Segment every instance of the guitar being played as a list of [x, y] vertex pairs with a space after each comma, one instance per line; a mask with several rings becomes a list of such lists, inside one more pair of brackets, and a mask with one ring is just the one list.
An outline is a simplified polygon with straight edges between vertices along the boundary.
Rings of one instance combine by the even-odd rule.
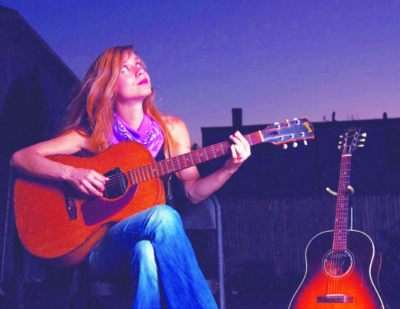
[[[15, 208], [17, 225], [21, 240], [27, 249], [32, 253], [40, 257], [50, 259], [57, 259], [66, 264], [73, 264], [85, 257], [90, 246], [84, 250], [82, 246], [92, 238], [96, 240], [101, 236], [96, 234], [107, 223], [116, 222], [152, 206], [165, 203], [163, 186], [159, 178], [172, 173], [230, 153], [230, 142], [224, 142], [213, 145], [171, 158], [155, 162], [149, 151], [141, 144], [131, 141], [126, 141], [113, 146], [97, 156], [90, 158], [83, 158], [67, 155], [51, 157], [51, 161], [60, 162], [77, 167], [93, 168], [108, 177], [102, 197], [92, 198], [80, 194], [64, 184], [36, 178], [23, 176], [18, 179], [15, 186]], [[268, 142], [278, 145], [313, 138], [313, 129], [311, 124], [305, 117], [288, 122], [275, 124], [269, 126], [263, 130], [243, 136], [251, 146], [264, 142]], [[40, 205], [40, 200], [45, 200], [47, 205]], [[48, 222], [49, 212], [54, 219]], [[123, 157], [120, 153], [129, 154]], [[66, 233], [69, 237], [63, 237]]]
[[[164, 204], [164, 191], [159, 176], [175, 172], [183, 184], [186, 196], [195, 203], [206, 198], [221, 187], [251, 154], [250, 145], [263, 141], [282, 143], [313, 138], [313, 128], [306, 118], [272, 126], [264, 132], [257, 132], [244, 137], [239, 131], [230, 136], [230, 143], [223, 143], [190, 153], [190, 139], [185, 123], [177, 117], [160, 114], [153, 103], [154, 93], [146, 67], [131, 46], [116, 46], [105, 50], [91, 65], [84, 79], [78, 96], [72, 101], [62, 134], [55, 138], [23, 149], [13, 155], [11, 165], [24, 173], [16, 182], [14, 199], [17, 229], [22, 243], [31, 253], [42, 258], [68, 265], [76, 264], [86, 258], [90, 266], [101, 276], [109, 277], [118, 274], [131, 274], [132, 281], [134, 308], [161, 308], [162, 303], [171, 308], [217, 308], [214, 298], [199, 268], [191, 245], [185, 233], [179, 216], [174, 209]], [[231, 154], [222, 168], [205, 177], [200, 177], [196, 164], [225, 154]], [[92, 152], [95, 156], [79, 158], [71, 154]], [[155, 163], [154, 159], [164, 156], [165, 160]]]
[[350, 184], [351, 157], [353, 153], [364, 139], [359, 129], [351, 129], [344, 135], [344, 140], [338, 147], [342, 150], [334, 230], [322, 232], [312, 238], [306, 247], [306, 272], [300, 285], [290, 303], [289, 309], [360, 309], [380, 309], [387, 308], [380, 294], [378, 279], [380, 264], [380, 255], [376, 252], [374, 243], [368, 235], [361, 231], [348, 229], [348, 216], [349, 196], [353, 190]]

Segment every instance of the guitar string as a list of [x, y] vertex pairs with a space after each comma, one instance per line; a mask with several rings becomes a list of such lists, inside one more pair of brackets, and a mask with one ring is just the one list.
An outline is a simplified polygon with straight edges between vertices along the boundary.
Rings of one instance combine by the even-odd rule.
[[[335, 220], [332, 244], [332, 251], [330, 255], [328, 254], [326, 258], [329, 260], [325, 261], [326, 264], [327, 262], [328, 269], [327, 269], [329, 274], [328, 277], [328, 283], [327, 290], [326, 294], [333, 294], [334, 290], [334, 272], [336, 261], [336, 244], [337, 244], [335, 236], [335, 231], [337, 231], [338, 225], [338, 205], [340, 202], [340, 186], [338, 187], [337, 204], [335, 216]], [[339, 176], [339, 185], [341, 182], [341, 173]], [[343, 164], [343, 160], [341, 163], [340, 169], [342, 169]]]
[[[192, 154], [200, 152], [205, 155], [208, 161], [208, 157], [212, 157], [216, 158], [220, 156], [217, 155], [220, 150], [222, 150], [222, 155], [225, 155], [228, 147], [229, 150], [229, 143], [227, 141], [212, 145], [207, 147], [196, 150], [189, 153], [178, 156], [174, 158], [163, 160], [164, 161], [155, 162], [147, 166], [138, 167], [134, 169], [127, 171], [127, 173], [131, 172], [137, 174], [140, 168], [145, 169], [146, 172], [149, 173], [149, 168], [154, 165], [154, 167], [164, 164], [168, 172], [171, 173], [168, 167], [169, 162], [173, 167], [175, 162], [179, 166], [185, 165], [184, 169], [185, 168], [204, 162], [200, 160], [194, 164], [186, 165], [186, 157], [191, 156], [192, 162], [196, 161]], [[121, 179], [120, 173], [112, 175], [109, 176], [110, 180], [105, 184], [109, 186], [112, 185], [119, 184]], [[259, 131], [248, 134], [244, 136], [252, 146], [253, 144], [253, 138], [254, 136], [259, 143], [257, 134]], [[266, 130], [270, 132], [275, 132], [283, 129], [277, 126], [277, 127]], [[164, 176], [158, 172], [158, 169], [156, 169], [157, 173], [157, 177]], [[156, 177], [146, 177], [145, 181], [149, 180]], [[174, 170], [172, 168], [172, 173]], [[124, 179], [121, 180], [124, 181]]]
[[[334, 248], [332, 253], [333, 259], [333, 270], [336, 270], [336, 275], [339, 276], [343, 275], [341, 272], [341, 266], [345, 261], [347, 254], [346, 255], [347, 241], [347, 226], [344, 226], [347, 224], [347, 220], [345, 221], [346, 214], [347, 209], [340, 210], [338, 207], [337, 212], [337, 229], [335, 230], [339, 232], [339, 235], [336, 235], [336, 248]], [[338, 204], [341, 205], [347, 204], [346, 200], [347, 198], [346, 185], [350, 176], [349, 172], [351, 161], [351, 156], [344, 156], [341, 168], [340, 182], [341, 186], [338, 191]], [[337, 294], [339, 291], [339, 280], [333, 277], [332, 276], [330, 288], [328, 292], [330, 294]], [[345, 232], [345, 236], [343, 233], [340, 232]], [[335, 232], [334, 234], [334, 240], [335, 238]], [[343, 241], [343, 236], [345, 238]]]
[[[192, 165], [188, 166], [186, 164], [187, 160], [185, 159], [189, 156], [191, 156], [190, 160], [195, 161], [192, 154], [196, 152], [197, 154], [200, 152], [206, 156], [206, 160], [210, 157], [218, 158], [218, 153], [222, 148], [222, 155], [226, 154], [226, 148], [230, 148], [228, 142], [223, 142], [213, 145], [185, 154], [178, 156], [174, 158], [164, 160], [164, 161], [157, 162], [154, 164], [165, 164], [169, 172], [170, 172], [168, 168], [168, 163], [174, 164], [178, 164], [178, 166], [184, 165], [186, 169], [187, 167], [194, 166]], [[258, 132], [256, 132], [245, 135], [245, 137], [252, 146], [253, 144], [253, 138], [256, 137]], [[147, 173], [150, 166], [145, 166], [143, 167], [139, 167], [131, 171], [137, 171], [141, 168], [145, 168]], [[283, 128], [276, 127], [269, 129], [270, 132], [274, 132], [279, 130]], [[194, 165], [198, 164], [198, 163], [202, 163], [201, 159], [200, 162], [196, 162]], [[156, 175], [161, 176], [163, 175]]]
[[[168, 172], [171, 172], [168, 167], [169, 164], [174, 165], [182, 166], [182, 164], [185, 168], [205, 162], [199, 159], [198, 163], [193, 155], [195, 153], [200, 154], [205, 156], [207, 160], [211, 157], [212, 158], [216, 158], [227, 153], [227, 151], [229, 148], [229, 142], [223, 142], [217, 144], [193, 151], [193, 152], [181, 155], [174, 158], [168, 159], [162, 161], [156, 162], [147, 166], [139, 167], [127, 172], [138, 174], [140, 168], [144, 169], [147, 173], [155, 170], [158, 177], [164, 175], [159, 173], [157, 167], [161, 165], [165, 165]], [[250, 144], [252, 145], [254, 144], [253, 139], [256, 133], [252, 133], [245, 136]], [[190, 155], [191, 160], [194, 164], [187, 165], [187, 159]], [[119, 182], [119, 174], [115, 177], [112, 175], [108, 177], [115, 178], [117, 183]], [[112, 185], [113, 183], [113, 179], [111, 179], [106, 183]], [[145, 181], [152, 179], [153, 177], [149, 178], [147, 176]], [[155, 166], [155, 169], [150, 168]], [[200, 159], [199, 154], [197, 157]], [[276, 129], [270, 131], [276, 131]], [[220, 151], [223, 154], [219, 154]], [[172, 169], [172, 173], [173, 171], [176, 169]], [[162, 171], [164, 169], [161, 167]]]
[[[145, 172], [149, 175], [149, 171], [156, 171], [158, 178], [166, 174], [164, 173], [160, 174], [157, 167], [160, 167], [163, 172], [164, 170], [163, 165], [165, 166], [168, 173], [171, 173], [175, 171], [173, 167], [171, 172], [168, 167], [168, 164], [171, 163], [172, 167], [176, 164], [179, 166], [185, 166], [185, 168], [205, 162], [200, 159], [199, 153], [205, 156], [208, 161], [210, 156], [215, 158], [226, 154], [230, 146], [229, 142], [225, 141], [217, 144], [211, 145], [207, 147], [196, 150], [189, 153], [178, 156], [174, 158], [163, 160], [164, 161], [155, 162], [149, 165], [135, 168], [126, 172], [128, 175], [128, 179], [132, 180], [130, 176], [135, 176], [136, 180], [141, 168], [143, 173]], [[110, 178], [105, 185], [108, 191], [112, 189], [110, 188], [116, 185], [120, 185], [121, 181], [124, 183], [126, 179], [124, 177], [125, 173], [121, 172], [120, 173], [111, 175], [108, 177]], [[262, 131], [258, 131], [245, 135], [245, 137], [252, 146], [253, 144], [253, 136], [259, 144], [262, 140], [258, 137], [258, 133]], [[284, 128], [277, 126], [276, 127], [262, 130], [263, 131], [276, 132]], [[130, 181], [134, 184], [150, 180], [155, 178], [153, 173], [153, 177], [144, 177], [143, 181], [136, 182]], [[186, 159], [189, 155], [191, 160], [194, 164], [187, 165], [187, 160]], [[193, 155], [195, 152], [199, 160], [197, 163]], [[71, 191], [70, 189], [66, 189], [67, 193]], [[222, 155], [218, 155], [219, 151], [221, 151]], [[151, 167], [155, 167], [155, 169], [150, 169]]]
[[339, 179], [339, 184], [337, 200], [336, 218], [335, 223], [334, 236], [334, 245], [332, 253], [332, 261], [331, 266], [332, 264], [331, 272], [335, 274], [329, 278], [331, 279], [330, 291], [329, 289], [328, 294], [336, 294], [337, 290], [336, 280], [335, 275], [337, 275], [339, 262], [339, 255], [340, 253], [338, 249], [339, 245], [338, 243], [340, 238], [338, 240], [338, 233], [340, 233], [340, 227], [341, 219], [340, 210], [340, 206], [342, 203], [342, 189], [341, 185], [343, 184], [343, 171], [346, 157], [342, 156]]
[[[191, 153], [187, 153], [173, 158], [153, 163], [148, 165], [135, 168], [127, 171], [126, 173], [139, 173], [139, 169], [142, 169], [143, 174], [145, 172], [150, 175], [151, 171], [156, 171], [157, 177], [163, 176], [165, 174], [160, 174], [157, 167], [160, 167], [160, 165], [164, 165], [166, 170], [170, 173], [175, 171], [177, 169], [173, 168], [171, 172], [168, 165], [176, 166], [176, 165], [181, 167], [184, 166], [182, 169], [187, 168], [200, 163], [204, 163], [200, 159], [198, 163]], [[224, 155], [225, 149], [220, 147], [225, 145], [223, 145], [211, 145], [214, 146], [205, 151], [205, 147], [202, 151], [206, 157], [210, 158], [218, 158], [218, 152], [220, 152]], [[125, 173], [123, 172], [119, 172], [108, 177], [111, 179], [106, 182], [106, 185], [118, 184], [121, 180], [120, 175]], [[185, 158], [190, 156], [194, 164], [187, 164], [188, 160]], [[155, 177], [144, 177], [146, 181], [151, 179]]]
[[[125, 177], [126, 173], [132, 184], [136, 184], [131, 178], [132, 175], [138, 178], [136, 174], [140, 173], [140, 169], [150, 175], [149, 171], [156, 170], [156, 176], [160, 177], [166, 174], [164, 173], [160, 174], [159, 169], [160, 167], [162, 171], [167, 170], [168, 173], [171, 173], [170, 169], [167, 165], [172, 165], [185, 166], [185, 168], [204, 162], [200, 158], [197, 163], [196, 158], [191, 155], [195, 152], [197, 153], [201, 152], [207, 157], [212, 157], [217, 158], [216, 154], [221, 153], [224, 155], [226, 151], [225, 147], [228, 145], [228, 142], [223, 142], [221, 143], [197, 150], [190, 153], [185, 154], [169, 159], [152, 163], [146, 166], [139, 167], [129, 170], [125, 173], [123, 172], [119, 172], [109, 176], [109, 180], [105, 184], [106, 190], [113, 190], [114, 187], [122, 184], [120, 183], [125, 183]], [[69, 194], [71, 194], [77, 189], [68, 187], [64, 190]], [[156, 178], [153, 173], [153, 177], [144, 177], [142, 181], [138, 181], [138, 183], [150, 180]], [[191, 162], [196, 163], [194, 164], [187, 165], [187, 160], [184, 158], [189, 156], [191, 156]], [[175, 170], [172, 168], [172, 172]]]

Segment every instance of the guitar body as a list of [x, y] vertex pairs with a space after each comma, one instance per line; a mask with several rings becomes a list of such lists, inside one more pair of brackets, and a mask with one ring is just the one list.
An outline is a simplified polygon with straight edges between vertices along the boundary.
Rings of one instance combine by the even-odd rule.
[[300, 285], [292, 299], [289, 306], [290, 309], [357, 309], [361, 308], [368, 309], [384, 308], [383, 300], [378, 291], [378, 279], [380, 264], [380, 256], [376, 253], [374, 244], [368, 235], [360, 231], [352, 230], [347, 230], [347, 250], [339, 256], [332, 255], [332, 251], [333, 231], [325, 231], [315, 236], [308, 244], [306, 250], [306, 273]]
[[157, 178], [134, 185], [127, 176], [127, 171], [133, 168], [151, 164], [154, 160], [149, 151], [141, 144], [134, 142], [121, 142], [95, 157], [85, 158], [66, 155], [50, 157], [51, 160], [77, 167], [93, 169], [102, 174], [106, 174], [110, 179], [110, 188], [106, 198], [89, 198], [61, 182], [45, 180], [27, 176], [22, 176], [16, 180], [14, 191], [14, 203], [16, 223], [20, 239], [27, 250], [37, 256], [59, 264], [68, 265], [73, 265], [83, 260], [95, 244], [113, 223], [120, 221], [134, 214], [158, 204], [165, 203], [164, 189], [161, 180]]

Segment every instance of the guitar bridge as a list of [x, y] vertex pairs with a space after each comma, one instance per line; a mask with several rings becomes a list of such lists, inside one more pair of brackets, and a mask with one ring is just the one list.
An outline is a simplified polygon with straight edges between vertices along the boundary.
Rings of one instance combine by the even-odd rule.
[[353, 303], [354, 299], [354, 297], [343, 295], [345, 294], [328, 294], [324, 296], [318, 296], [317, 299], [317, 303]]

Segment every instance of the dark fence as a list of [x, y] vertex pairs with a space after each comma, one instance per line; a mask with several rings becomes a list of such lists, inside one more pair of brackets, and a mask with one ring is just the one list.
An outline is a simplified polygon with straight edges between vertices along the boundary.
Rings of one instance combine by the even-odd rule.
[[[267, 266], [276, 277], [283, 277], [293, 274], [304, 273], [305, 263], [304, 255], [307, 244], [311, 238], [320, 232], [333, 229], [335, 216], [336, 198], [327, 194], [318, 196], [302, 197], [246, 198], [221, 198], [224, 235], [224, 247], [226, 259], [225, 271], [228, 276], [243, 270], [243, 265], [254, 263]], [[353, 213], [353, 229], [365, 232], [372, 238], [376, 247], [383, 255], [383, 263], [390, 263], [382, 268], [390, 268], [393, 273], [400, 273], [399, 249], [400, 245], [400, 194], [394, 195], [384, 195], [356, 196], [352, 197]]]

